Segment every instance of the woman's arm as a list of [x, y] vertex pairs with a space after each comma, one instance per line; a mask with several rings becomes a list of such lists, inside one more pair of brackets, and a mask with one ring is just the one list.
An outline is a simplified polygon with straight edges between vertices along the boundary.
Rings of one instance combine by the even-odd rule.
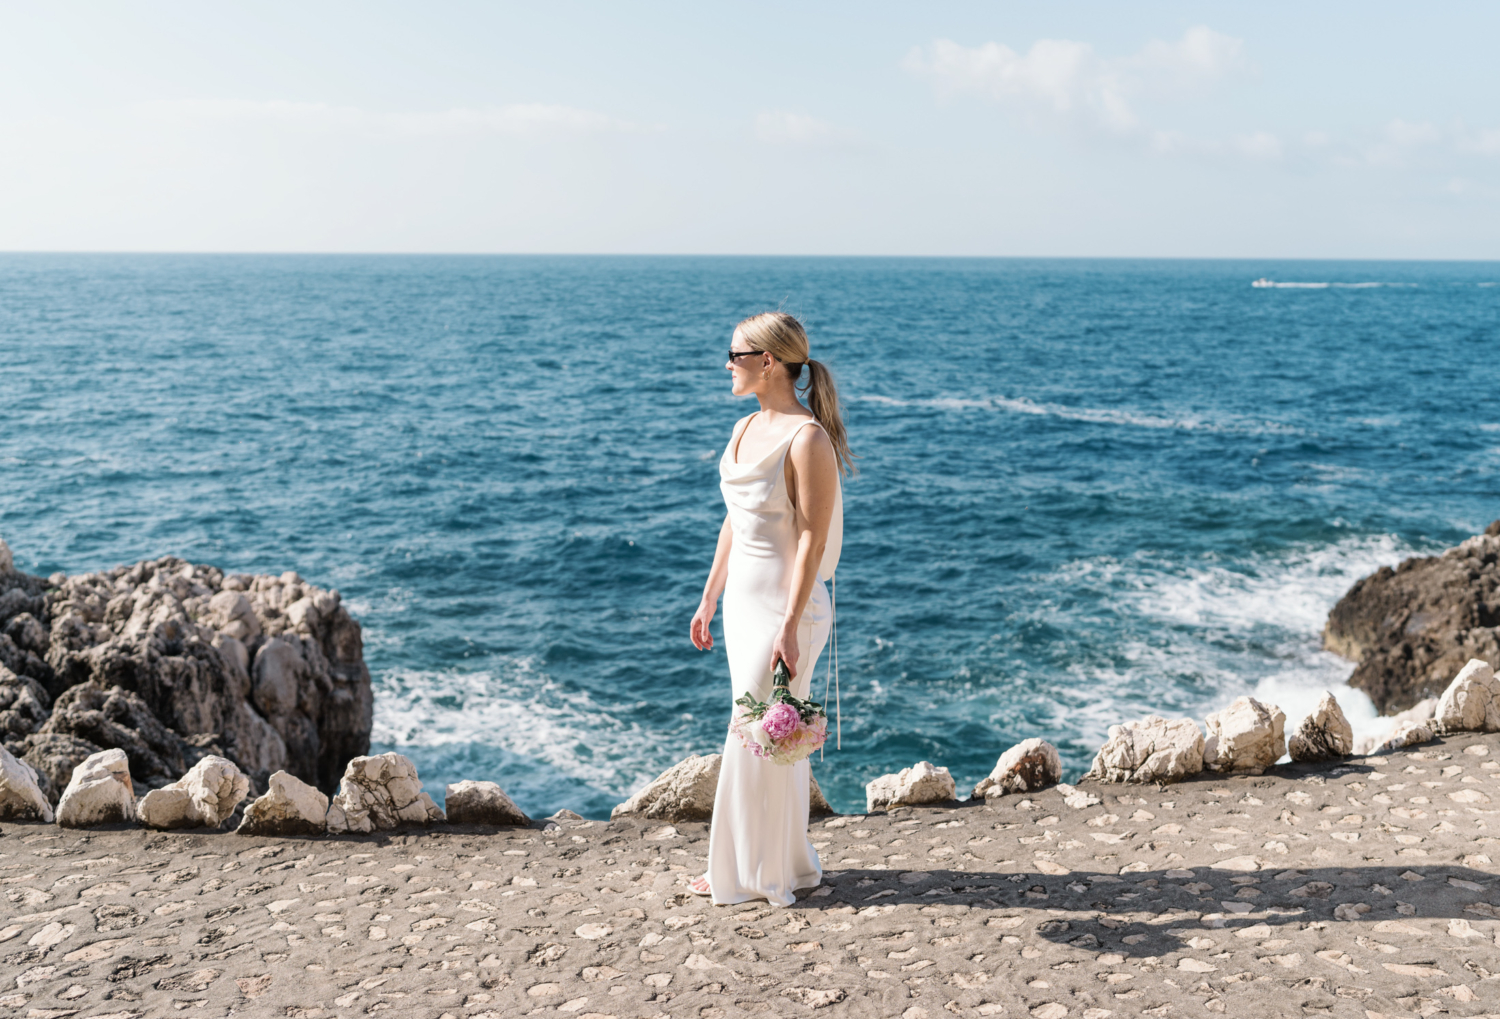
[[721, 528], [714, 558], [699, 606], [692, 619], [691, 626], [691, 638], [695, 646], [702, 650], [711, 650], [714, 644], [709, 625], [715, 613], [718, 601], [726, 585], [728, 568], [727, 562], [734, 538], [727, 513]]
[[838, 472], [836, 455], [831, 442], [821, 427], [805, 428], [794, 439], [788, 458], [788, 487], [796, 511], [797, 547], [786, 611], [782, 626], [773, 644], [771, 668], [778, 658], [786, 662], [789, 672], [796, 677], [800, 650], [797, 639], [797, 627], [811, 594], [825, 550], [838, 491]]

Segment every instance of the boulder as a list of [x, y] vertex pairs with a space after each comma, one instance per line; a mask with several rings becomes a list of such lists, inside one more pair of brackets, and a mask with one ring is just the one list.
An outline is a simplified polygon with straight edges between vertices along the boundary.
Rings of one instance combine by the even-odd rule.
[[1449, 681], [1470, 659], [1482, 659], [1494, 667], [1500, 664], [1500, 520], [1480, 534], [1437, 556], [1407, 559], [1394, 569], [1385, 567], [1357, 582], [1330, 612], [1323, 634], [1323, 647], [1358, 663], [1349, 684], [1367, 692], [1381, 713], [1404, 710], [1424, 698], [1440, 696]]
[[89, 757], [104, 749], [88, 741], [69, 735], [49, 733], [38, 733], [27, 737], [21, 745], [21, 759], [37, 772], [39, 788], [55, 808], [76, 767]]
[[57, 823], [64, 827], [80, 828], [106, 824], [133, 822], [136, 817], [135, 800], [127, 756], [123, 750], [112, 748], [94, 754], [78, 765], [62, 795], [56, 813]]
[[883, 775], [866, 784], [867, 811], [931, 803], [949, 802], [956, 799], [956, 785], [948, 769], [922, 761], [895, 774]]
[[1465, 731], [1493, 732], [1500, 731], [1500, 683], [1489, 663], [1479, 659], [1472, 659], [1462, 669], [1442, 694], [1435, 712], [1435, 720], [1440, 731], [1452, 732]]
[[1432, 720], [1427, 721], [1407, 721], [1398, 726], [1377, 749], [1377, 753], [1387, 753], [1409, 746], [1430, 741], [1437, 736]]
[[54, 703], [52, 714], [38, 732], [74, 737], [99, 747], [120, 749], [128, 756], [132, 777], [146, 788], [157, 788], [170, 784], [204, 755], [204, 751], [161, 723], [138, 694], [120, 687], [99, 688], [89, 683], [67, 689]]
[[1216, 772], [1260, 775], [1286, 752], [1284, 733], [1285, 715], [1277, 705], [1269, 705], [1247, 696], [1240, 696], [1225, 710], [1208, 715], [1205, 720], [1208, 735], [1203, 744], [1203, 769]]
[[809, 799], [809, 816], [813, 817], [830, 815], [836, 813], [823, 794], [815, 776], [809, 771], [810, 782]]
[[0, 818], [53, 822], [54, 816], [51, 805], [39, 787], [35, 770], [0, 746]]
[[1355, 750], [1352, 728], [1333, 695], [1325, 692], [1314, 712], [1301, 721], [1297, 730], [1288, 741], [1288, 751], [1293, 761], [1312, 762], [1334, 759], [1350, 756]]
[[694, 754], [677, 763], [635, 794], [612, 810], [611, 819], [626, 816], [637, 816], [649, 819], [671, 821], [706, 821], [711, 820], [722, 758], [719, 753], [702, 756]]
[[327, 816], [328, 833], [365, 833], [414, 825], [424, 826], [445, 821], [445, 815], [427, 793], [423, 792], [416, 768], [408, 758], [392, 752], [379, 755], [357, 757], [349, 761], [340, 783], [339, 791], [330, 804]]
[[37, 731], [48, 719], [52, 700], [42, 685], [30, 677], [17, 674], [0, 663], [0, 743], [16, 754], [25, 737]]
[[1412, 707], [1385, 720], [1385, 727], [1356, 738], [1354, 745], [1354, 754], [1362, 756], [1374, 752], [1396, 733], [1404, 729], [1423, 728], [1430, 734], [1417, 742], [1425, 742], [1435, 730], [1434, 718], [1438, 702], [1437, 698], [1426, 698]]
[[1107, 740], [1097, 754], [1090, 770], [1084, 777], [1116, 782], [1176, 782], [1202, 771], [1205, 739], [1192, 719], [1167, 719], [1153, 715], [1141, 720], [1112, 726], [1108, 729]]
[[445, 789], [445, 809], [449, 823], [494, 826], [527, 826], [532, 821], [504, 792], [498, 784], [486, 781], [465, 780], [458, 783], [447, 785]]
[[321, 834], [326, 830], [329, 799], [322, 792], [284, 771], [278, 771], [269, 776], [267, 793], [254, 800], [245, 812], [237, 833], [245, 835], [284, 836]]
[[1062, 771], [1059, 753], [1053, 745], [1039, 738], [1031, 738], [1018, 743], [1001, 754], [992, 772], [974, 787], [971, 797], [977, 799], [1014, 793], [1032, 792], [1061, 782]]
[[210, 755], [201, 759], [180, 779], [164, 787], [148, 792], [138, 805], [138, 814], [142, 823], [152, 828], [167, 829], [202, 827], [217, 828], [227, 821], [249, 792], [249, 780], [232, 762], [220, 756]]

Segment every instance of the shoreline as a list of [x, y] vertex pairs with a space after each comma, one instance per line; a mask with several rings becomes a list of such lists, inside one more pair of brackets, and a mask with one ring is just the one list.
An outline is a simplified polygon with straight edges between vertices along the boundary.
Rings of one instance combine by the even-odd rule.
[[1462, 733], [1376, 757], [1274, 767], [1261, 776], [1200, 775], [1166, 787], [1082, 781], [1073, 793], [1058, 790], [815, 820], [809, 831], [825, 863], [825, 884], [783, 910], [759, 903], [714, 907], [684, 889], [707, 852], [704, 822], [548, 820], [521, 829], [438, 826], [353, 836], [261, 838], [221, 830], [75, 829], [11, 821], [0, 825], [0, 879], [12, 918], [0, 922], [0, 1015], [342, 1016], [380, 1013], [458, 1019], [536, 1014], [601, 1018], [771, 1015], [1083, 1017], [1219, 1014], [1379, 1016], [1500, 1014], [1500, 882], [1493, 861], [1500, 839], [1500, 734]]

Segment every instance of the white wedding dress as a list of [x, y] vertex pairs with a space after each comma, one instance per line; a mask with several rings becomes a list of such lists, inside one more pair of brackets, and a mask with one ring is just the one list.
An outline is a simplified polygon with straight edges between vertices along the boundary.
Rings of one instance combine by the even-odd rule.
[[[790, 499], [785, 480], [785, 460], [794, 436], [804, 427], [822, 427], [812, 419], [793, 426], [778, 444], [755, 463], [736, 463], [739, 441], [750, 418], [740, 420], [720, 462], [721, 486], [733, 534], [723, 606], [723, 630], [734, 699], [748, 692], [764, 701], [772, 690], [771, 650], [786, 611], [797, 547], [797, 510]], [[793, 890], [818, 886], [823, 875], [820, 861], [807, 836], [811, 763], [805, 760], [789, 767], [757, 758], [732, 735], [726, 739], [711, 826], [707, 877], [713, 903], [728, 904], [760, 899], [782, 907], [794, 903]], [[798, 628], [799, 668], [790, 688], [796, 697], [809, 698], [811, 678], [830, 633], [832, 614], [826, 579], [831, 578], [840, 556], [842, 532], [842, 496], [840, 487], [820, 570]]]

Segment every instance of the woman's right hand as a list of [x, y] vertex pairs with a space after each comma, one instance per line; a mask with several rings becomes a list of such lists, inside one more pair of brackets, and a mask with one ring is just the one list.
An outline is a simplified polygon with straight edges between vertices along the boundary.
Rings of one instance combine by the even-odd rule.
[[702, 602], [692, 618], [690, 635], [693, 643], [699, 650], [713, 650], [713, 639], [710, 628], [716, 607], [714, 603]]

